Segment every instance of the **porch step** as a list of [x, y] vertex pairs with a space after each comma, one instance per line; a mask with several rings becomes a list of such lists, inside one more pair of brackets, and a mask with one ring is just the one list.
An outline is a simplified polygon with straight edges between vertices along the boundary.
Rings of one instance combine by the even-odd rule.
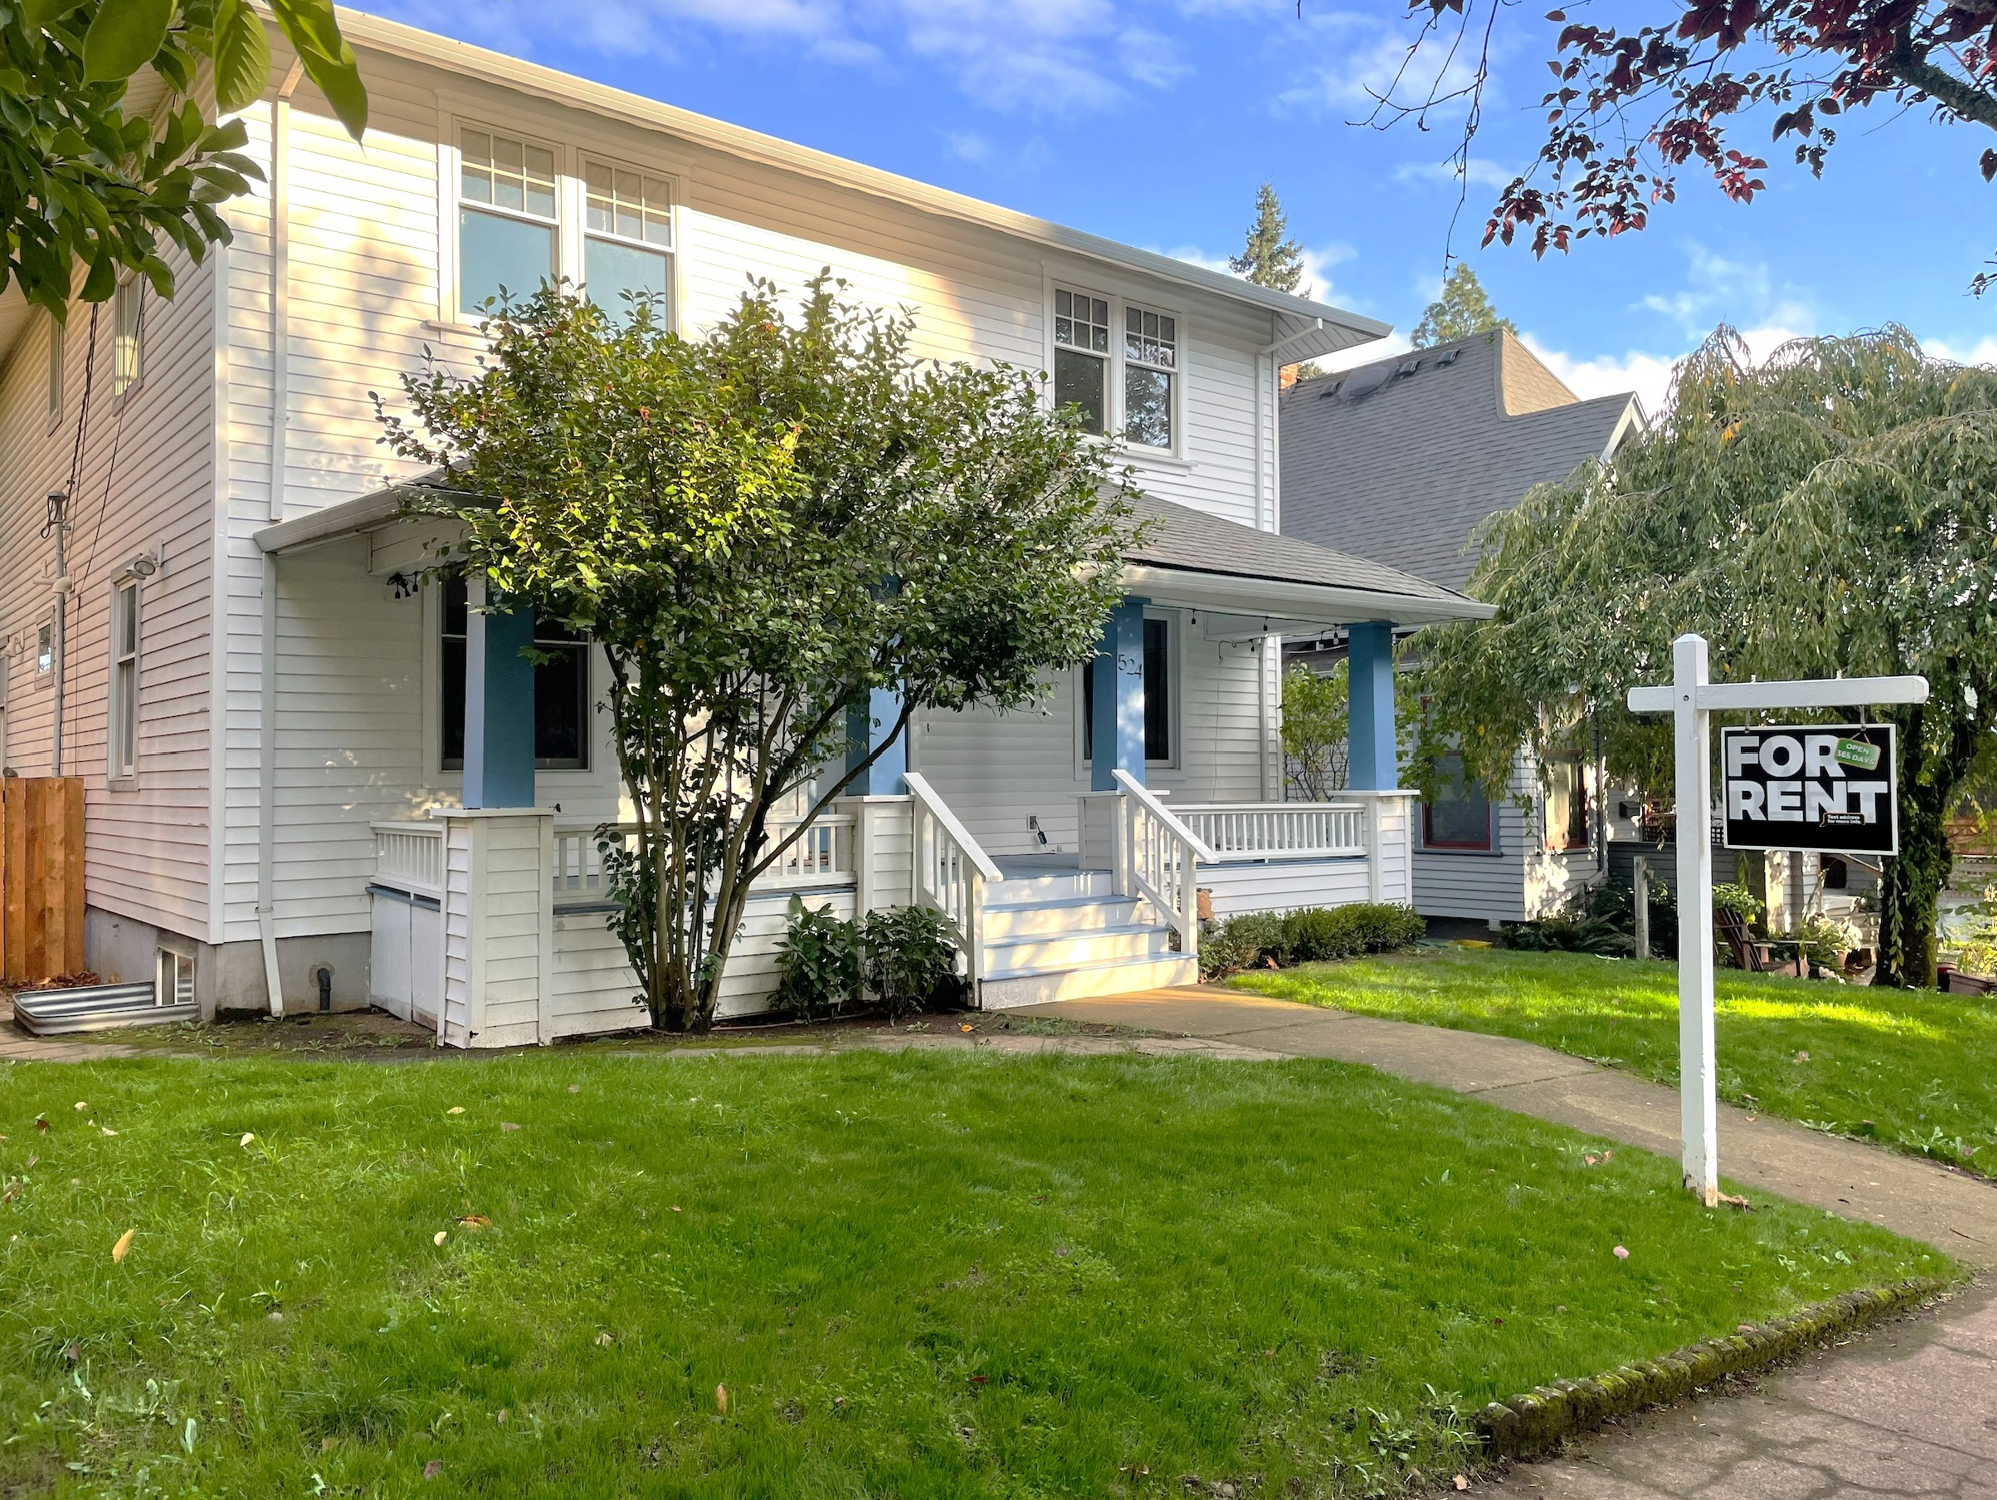
[[1053, 935], [1139, 924], [1142, 902], [1137, 897], [1078, 896], [1010, 902], [994, 902], [989, 894], [984, 909], [984, 930], [988, 941], [995, 942], [1032, 935]]
[[1006, 978], [1102, 962], [1169, 955], [1170, 928], [1128, 921], [1115, 924], [1092, 925], [1069, 930], [1034, 931], [1012, 936], [987, 939], [985, 950], [987, 956], [986, 975], [990, 978]]
[[979, 1004], [985, 1010], [1000, 1010], [1035, 1004], [1195, 983], [1198, 979], [1198, 963], [1194, 957], [1172, 953], [1160, 957], [1120, 959], [1055, 971], [986, 978], [979, 986]]
[[1083, 898], [1114, 898], [1114, 875], [1108, 870], [1078, 870], [1071, 867], [1056, 867], [1044, 873], [1011, 873], [987, 886], [986, 905], [1023, 905]]

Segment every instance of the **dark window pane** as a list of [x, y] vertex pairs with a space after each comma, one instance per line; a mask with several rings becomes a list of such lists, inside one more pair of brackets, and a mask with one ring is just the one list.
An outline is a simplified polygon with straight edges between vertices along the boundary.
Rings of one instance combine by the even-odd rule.
[[1486, 850], [1491, 848], [1490, 804], [1482, 789], [1467, 783], [1462, 756], [1453, 754], [1437, 760], [1437, 795], [1424, 807], [1424, 842], [1435, 847]]
[[1105, 375], [1107, 362], [1090, 356], [1057, 349], [1055, 356], [1054, 402], [1057, 407], [1076, 406], [1082, 411], [1085, 430], [1099, 434], [1106, 430]]
[[1082, 667], [1083, 701], [1083, 753], [1085, 759], [1093, 759], [1093, 733], [1095, 686], [1095, 663], [1092, 659]]
[[554, 231], [552, 225], [533, 223], [468, 208], [460, 208], [460, 310], [467, 313], [479, 313], [485, 300], [497, 296], [502, 287], [517, 298], [530, 294], [553, 275]]
[[466, 643], [461, 635], [455, 638], [446, 636], [441, 643], [441, 674], [442, 764], [444, 769], [462, 769], [464, 761], [465, 727]]
[[1131, 442], [1168, 450], [1172, 444], [1172, 375], [1160, 371], [1128, 365], [1126, 369], [1126, 436]]
[[442, 633], [447, 637], [454, 636], [462, 638], [467, 633], [468, 601], [467, 581], [461, 576], [446, 578], [443, 585], [443, 618]]
[[1169, 621], [1146, 619], [1144, 625], [1143, 683], [1145, 696], [1144, 736], [1146, 761], [1169, 761], [1172, 756], [1169, 654]]
[[586, 645], [556, 647], [552, 659], [536, 663], [534, 674], [535, 706], [535, 753], [537, 767], [544, 769], [579, 769], [587, 767], [587, 707], [588, 681]]

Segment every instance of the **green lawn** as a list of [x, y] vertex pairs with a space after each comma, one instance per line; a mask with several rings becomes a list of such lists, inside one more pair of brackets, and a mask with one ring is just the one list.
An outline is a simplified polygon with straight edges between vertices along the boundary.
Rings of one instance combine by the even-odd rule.
[[227, 1060], [0, 1066], [0, 1495], [340, 1496], [1175, 1495], [1224, 1480], [1263, 1496], [1387, 1493], [1465, 1464], [1455, 1415], [1497, 1396], [1665, 1351], [1868, 1284], [1954, 1270], [1938, 1253], [1793, 1205], [1705, 1212], [1680, 1191], [1677, 1166], [1626, 1148], [1590, 1167], [1602, 1143], [1461, 1098], [1332, 1063], [909, 1054], [713, 1061], [555, 1051], [496, 1060], [385, 1064]]
[[[1842, 985], [1720, 970], [1716, 985], [1718, 1087], [1721, 1098], [1829, 1131], [1864, 1137], [1997, 1177], [1997, 1007], [1960, 997]], [[1521, 1038], [1676, 1085], [1678, 1073], [1676, 966], [1571, 954], [1425, 948], [1408, 954], [1240, 977], [1234, 983], [1257, 992], [1372, 1015]]]

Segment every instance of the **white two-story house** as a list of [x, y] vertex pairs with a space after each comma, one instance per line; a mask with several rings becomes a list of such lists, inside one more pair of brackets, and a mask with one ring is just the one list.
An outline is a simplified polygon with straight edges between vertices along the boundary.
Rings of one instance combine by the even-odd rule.
[[[344, 12], [374, 111], [364, 144], [350, 141], [274, 34], [273, 86], [244, 116], [267, 183], [226, 208], [234, 234], [162, 302], [136, 281], [60, 325], [8, 291], [0, 301], [0, 757], [15, 775], [82, 777], [87, 789], [87, 956], [104, 977], [149, 975], [161, 951], [190, 958], [203, 1011], [378, 1003], [435, 1024], [447, 1042], [497, 1046], [636, 1024], [631, 976], [605, 924], [591, 828], [619, 820], [620, 790], [601, 704], [606, 662], [587, 642], [549, 641], [540, 666], [488, 654], [483, 616], [420, 571], [449, 553], [448, 527], [407, 518], [397, 486], [419, 478], [381, 449], [370, 392], [391, 397], [427, 354], [469, 371], [486, 297], [563, 276], [610, 303], [627, 287], [665, 293], [678, 330], [697, 337], [760, 275], [791, 289], [828, 266], [866, 303], [914, 310], [920, 354], [1031, 368], [1129, 448], [1159, 525], [1129, 567], [1096, 664], [1049, 680], [1039, 712], [920, 716], [910, 735], [766, 883], [729, 970], [727, 1011], [761, 1008], [788, 893], [801, 888], [841, 909], [922, 901], [949, 914], [984, 1004], [1190, 978], [1197, 890], [1219, 911], [1409, 896], [1408, 803], [1393, 783], [1390, 671], [1365, 677], [1390, 740], [1336, 805], [1284, 807], [1278, 719], [1280, 635], [1352, 624], [1357, 651], [1403, 627], [1481, 612], [1451, 589], [1277, 534], [1277, 367], [1379, 337], [1375, 322], [390, 22]], [[522, 686], [534, 717], [533, 762], [494, 774], [504, 748], [470, 683]], [[57, 573], [50, 493], [64, 494], [66, 571]]]

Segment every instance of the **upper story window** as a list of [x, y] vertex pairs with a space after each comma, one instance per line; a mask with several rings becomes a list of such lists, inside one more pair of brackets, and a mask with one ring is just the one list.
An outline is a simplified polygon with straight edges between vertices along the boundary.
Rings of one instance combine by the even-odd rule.
[[51, 424], [60, 419], [63, 411], [65, 372], [64, 366], [65, 350], [64, 346], [65, 326], [51, 316], [48, 323], [49, 335], [46, 375], [47, 414]]
[[122, 397], [143, 378], [144, 280], [135, 276], [118, 283], [113, 300], [113, 349], [112, 390], [114, 397]]
[[669, 318], [673, 240], [670, 185], [662, 179], [599, 161], [587, 161], [584, 167], [585, 217], [583, 281], [590, 300], [615, 318], [621, 318], [627, 309], [626, 293], [659, 298], [659, 313]]
[[139, 585], [135, 579], [117, 584], [112, 593], [111, 664], [108, 735], [108, 775], [114, 779], [131, 777], [135, 773], [139, 693]]
[[1099, 434], [1108, 431], [1108, 396], [1111, 353], [1109, 300], [1086, 292], [1058, 289], [1055, 294], [1054, 353], [1054, 404], [1058, 407], [1075, 406], [1083, 414], [1085, 430]]
[[529, 294], [556, 274], [557, 210], [555, 159], [553, 151], [517, 138], [468, 127], [460, 135], [458, 294], [460, 313], [477, 314], [503, 289], [519, 297]]
[[1178, 367], [1178, 328], [1175, 316], [1128, 305], [1125, 310], [1125, 433], [1130, 442], [1170, 450], [1174, 443], [1174, 390]]

